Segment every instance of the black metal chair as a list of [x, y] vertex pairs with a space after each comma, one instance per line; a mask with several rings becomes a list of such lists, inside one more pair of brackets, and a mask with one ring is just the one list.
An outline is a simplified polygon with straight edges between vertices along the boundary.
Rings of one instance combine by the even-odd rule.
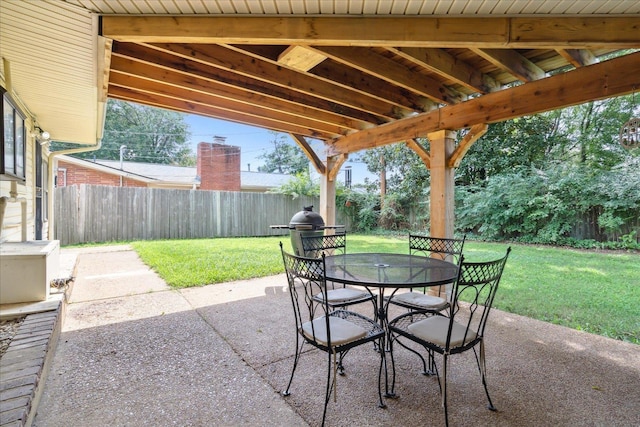
[[[325, 352], [327, 356], [327, 376], [324, 407], [321, 425], [325, 423], [327, 407], [332, 391], [335, 398], [338, 362], [337, 357], [341, 358], [351, 349], [373, 341], [379, 348], [383, 348], [385, 332], [376, 321], [360, 314], [345, 310], [333, 310], [326, 299], [320, 304], [313, 299], [316, 294], [327, 295], [327, 285], [324, 253], [318, 258], [300, 257], [287, 253], [280, 244], [296, 325], [296, 351], [290, 379], [283, 395], [288, 396], [303, 347], [305, 343]], [[378, 407], [385, 407], [382, 397], [381, 386], [382, 369], [385, 362], [385, 352], [381, 351], [378, 372]]]
[[[400, 306], [412, 311], [425, 311], [436, 313], [448, 308], [452, 283], [437, 286], [417, 289], [412, 289], [405, 293], [395, 293], [390, 297], [389, 304]], [[459, 265], [462, 254], [466, 236], [461, 239], [440, 238], [421, 235], [409, 234], [409, 252], [413, 255], [423, 255], [429, 257], [436, 257]], [[422, 355], [410, 348], [406, 348], [418, 356], [422, 360], [423, 375], [432, 375], [434, 370], [433, 352], [429, 352], [429, 368]]]
[[[317, 302], [323, 302], [325, 297], [331, 308], [340, 308], [369, 301], [373, 303], [374, 309], [374, 319], [377, 315], [377, 307], [375, 295], [367, 289], [359, 289], [341, 284], [337, 285], [330, 281], [328, 284], [328, 292], [323, 295], [318, 294], [313, 297]], [[301, 236], [302, 245], [303, 251], [306, 257], [319, 258], [322, 254], [331, 255], [337, 251], [342, 253], [346, 253], [346, 231], [333, 234], [321, 235], [317, 234], [313, 235], [305, 235]]]
[[[488, 402], [488, 408], [493, 411], [497, 410], [492, 403], [487, 387], [484, 342], [486, 324], [502, 274], [505, 264], [512, 248], [508, 248], [504, 257], [494, 261], [469, 263], [462, 258], [457, 279], [453, 286], [451, 303], [447, 310], [435, 314], [431, 311], [413, 311], [399, 316], [389, 322], [390, 344], [391, 351], [395, 343], [400, 343], [404, 339], [417, 343], [429, 352], [442, 354], [442, 378], [435, 364], [435, 372], [438, 377], [446, 425], [448, 425], [447, 392], [447, 366], [449, 356], [473, 349]], [[395, 386], [395, 367], [392, 350], [391, 354], [393, 370], [392, 391]], [[479, 351], [475, 350], [479, 345]]]
[[[462, 254], [466, 236], [461, 239], [451, 239], [409, 234], [409, 248], [410, 254], [420, 254], [431, 257], [438, 257], [444, 260], [457, 264]], [[411, 292], [394, 294], [389, 303], [413, 310], [429, 310], [434, 312], [438, 312], [448, 307], [449, 303], [447, 296], [448, 291], [447, 288], [452, 284], [443, 284], [442, 286], [416, 289], [411, 289]]]

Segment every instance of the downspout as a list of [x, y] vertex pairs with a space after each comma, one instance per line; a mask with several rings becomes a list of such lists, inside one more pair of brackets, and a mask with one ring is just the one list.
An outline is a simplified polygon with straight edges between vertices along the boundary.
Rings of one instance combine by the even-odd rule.
[[53, 226], [55, 222], [54, 205], [54, 174], [56, 170], [54, 166], [55, 157], [62, 155], [93, 151], [100, 149], [102, 142], [103, 127], [106, 116], [106, 101], [104, 102], [99, 102], [98, 105], [97, 130], [98, 136], [94, 145], [84, 146], [76, 148], [52, 152], [47, 155], [48, 161], [47, 169], [48, 179], [48, 193], [49, 195], [47, 204], [48, 216], [48, 239], [53, 241], [54, 235]]
[[8, 203], [16, 202], [21, 204], [21, 241], [24, 242], [27, 240], [27, 199], [24, 197], [17, 197], [18, 194], [17, 189], [17, 185], [16, 181], [11, 181], [11, 188], [9, 197], [5, 196], [0, 197], [0, 228], [1, 230], [4, 220], [5, 210]]

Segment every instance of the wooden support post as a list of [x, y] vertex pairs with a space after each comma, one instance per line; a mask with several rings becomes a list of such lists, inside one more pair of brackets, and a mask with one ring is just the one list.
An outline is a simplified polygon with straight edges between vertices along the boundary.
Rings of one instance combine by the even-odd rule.
[[430, 144], [430, 170], [431, 180], [430, 203], [430, 235], [443, 238], [453, 238], [454, 232], [454, 188], [455, 184], [454, 179], [454, 168], [448, 166], [448, 160], [454, 151], [455, 147], [455, 143], [456, 133], [448, 130], [442, 130], [427, 134]]
[[[431, 178], [430, 201], [430, 235], [435, 237], [448, 238], [454, 238], [454, 210], [455, 206], [454, 191], [455, 184], [454, 177], [455, 168], [448, 165], [448, 161], [455, 148], [456, 131], [443, 130], [428, 134], [430, 145], [430, 172]], [[451, 286], [447, 285], [446, 290], [434, 287], [429, 290], [429, 294], [441, 297], [448, 300], [451, 290]]]
[[336, 225], [336, 180], [331, 178], [334, 176], [330, 173], [334, 168], [337, 158], [335, 157], [328, 157], [325, 170], [325, 173], [320, 175], [320, 202], [319, 213], [322, 217], [324, 219], [325, 225]]

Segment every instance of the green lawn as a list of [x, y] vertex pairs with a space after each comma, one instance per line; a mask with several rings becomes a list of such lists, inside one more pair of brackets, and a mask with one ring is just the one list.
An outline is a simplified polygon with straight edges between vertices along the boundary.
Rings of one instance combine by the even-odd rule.
[[[495, 307], [502, 310], [596, 334], [640, 344], [640, 253], [599, 253], [560, 248], [511, 244], [512, 249], [496, 298]], [[193, 240], [141, 241], [131, 243], [145, 263], [152, 267], [170, 286], [178, 288], [196, 286], [278, 274], [284, 271], [278, 245], [281, 240], [286, 250], [291, 251], [289, 236], [258, 238], [228, 238]], [[407, 238], [349, 234], [347, 248], [348, 252], [407, 252]], [[464, 251], [466, 261], [482, 261], [497, 258], [504, 254], [509, 244], [466, 241]]]

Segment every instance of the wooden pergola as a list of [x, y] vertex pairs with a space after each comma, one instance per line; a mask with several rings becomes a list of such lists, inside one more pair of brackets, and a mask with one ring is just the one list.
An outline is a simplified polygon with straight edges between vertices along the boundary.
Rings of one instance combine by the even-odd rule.
[[[471, 145], [486, 132], [488, 124], [591, 101], [628, 94], [640, 89], [640, 6], [634, 1], [604, 0], [596, 8], [589, 2], [565, 2], [560, 0], [480, 2], [475, 0], [377, 0], [333, 2], [273, 0], [229, 0], [205, 5], [197, 0], [141, 2], [112, 2], [92, 0], [65, 0], [67, 4], [93, 14], [99, 19], [97, 40], [101, 48], [101, 92], [104, 96], [261, 127], [289, 134], [308, 156], [321, 176], [321, 214], [327, 223], [335, 223], [335, 180], [340, 168], [352, 152], [404, 142], [422, 159], [431, 174], [431, 235], [453, 236], [454, 171]], [[311, 147], [311, 141], [323, 141], [326, 153], [316, 153]], [[417, 138], [429, 138], [429, 151]], [[457, 138], [460, 129], [468, 129], [463, 138]]]
[[[626, 94], [636, 90], [640, 81], [640, 53], [632, 53], [602, 62], [598, 58], [616, 50], [640, 47], [640, 20], [636, 17], [383, 17], [176, 17], [102, 16], [102, 36], [112, 40], [108, 93], [111, 97], [216, 117], [287, 132], [306, 153], [322, 177], [320, 213], [328, 223], [335, 223], [335, 177], [350, 153], [399, 142], [405, 143], [422, 158], [431, 175], [431, 235], [452, 236], [454, 228], [454, 170], [470, 146], [487, 131], [487, 124], [594, 100]], [[327, 158], [323, 161], [310, 147], [308, 137], [326, 142]], [[456, 140], [456, 129], [471, 129], [461, 141]], [[416, 140], [421, 136], [430, 139], [430, 152]]]

